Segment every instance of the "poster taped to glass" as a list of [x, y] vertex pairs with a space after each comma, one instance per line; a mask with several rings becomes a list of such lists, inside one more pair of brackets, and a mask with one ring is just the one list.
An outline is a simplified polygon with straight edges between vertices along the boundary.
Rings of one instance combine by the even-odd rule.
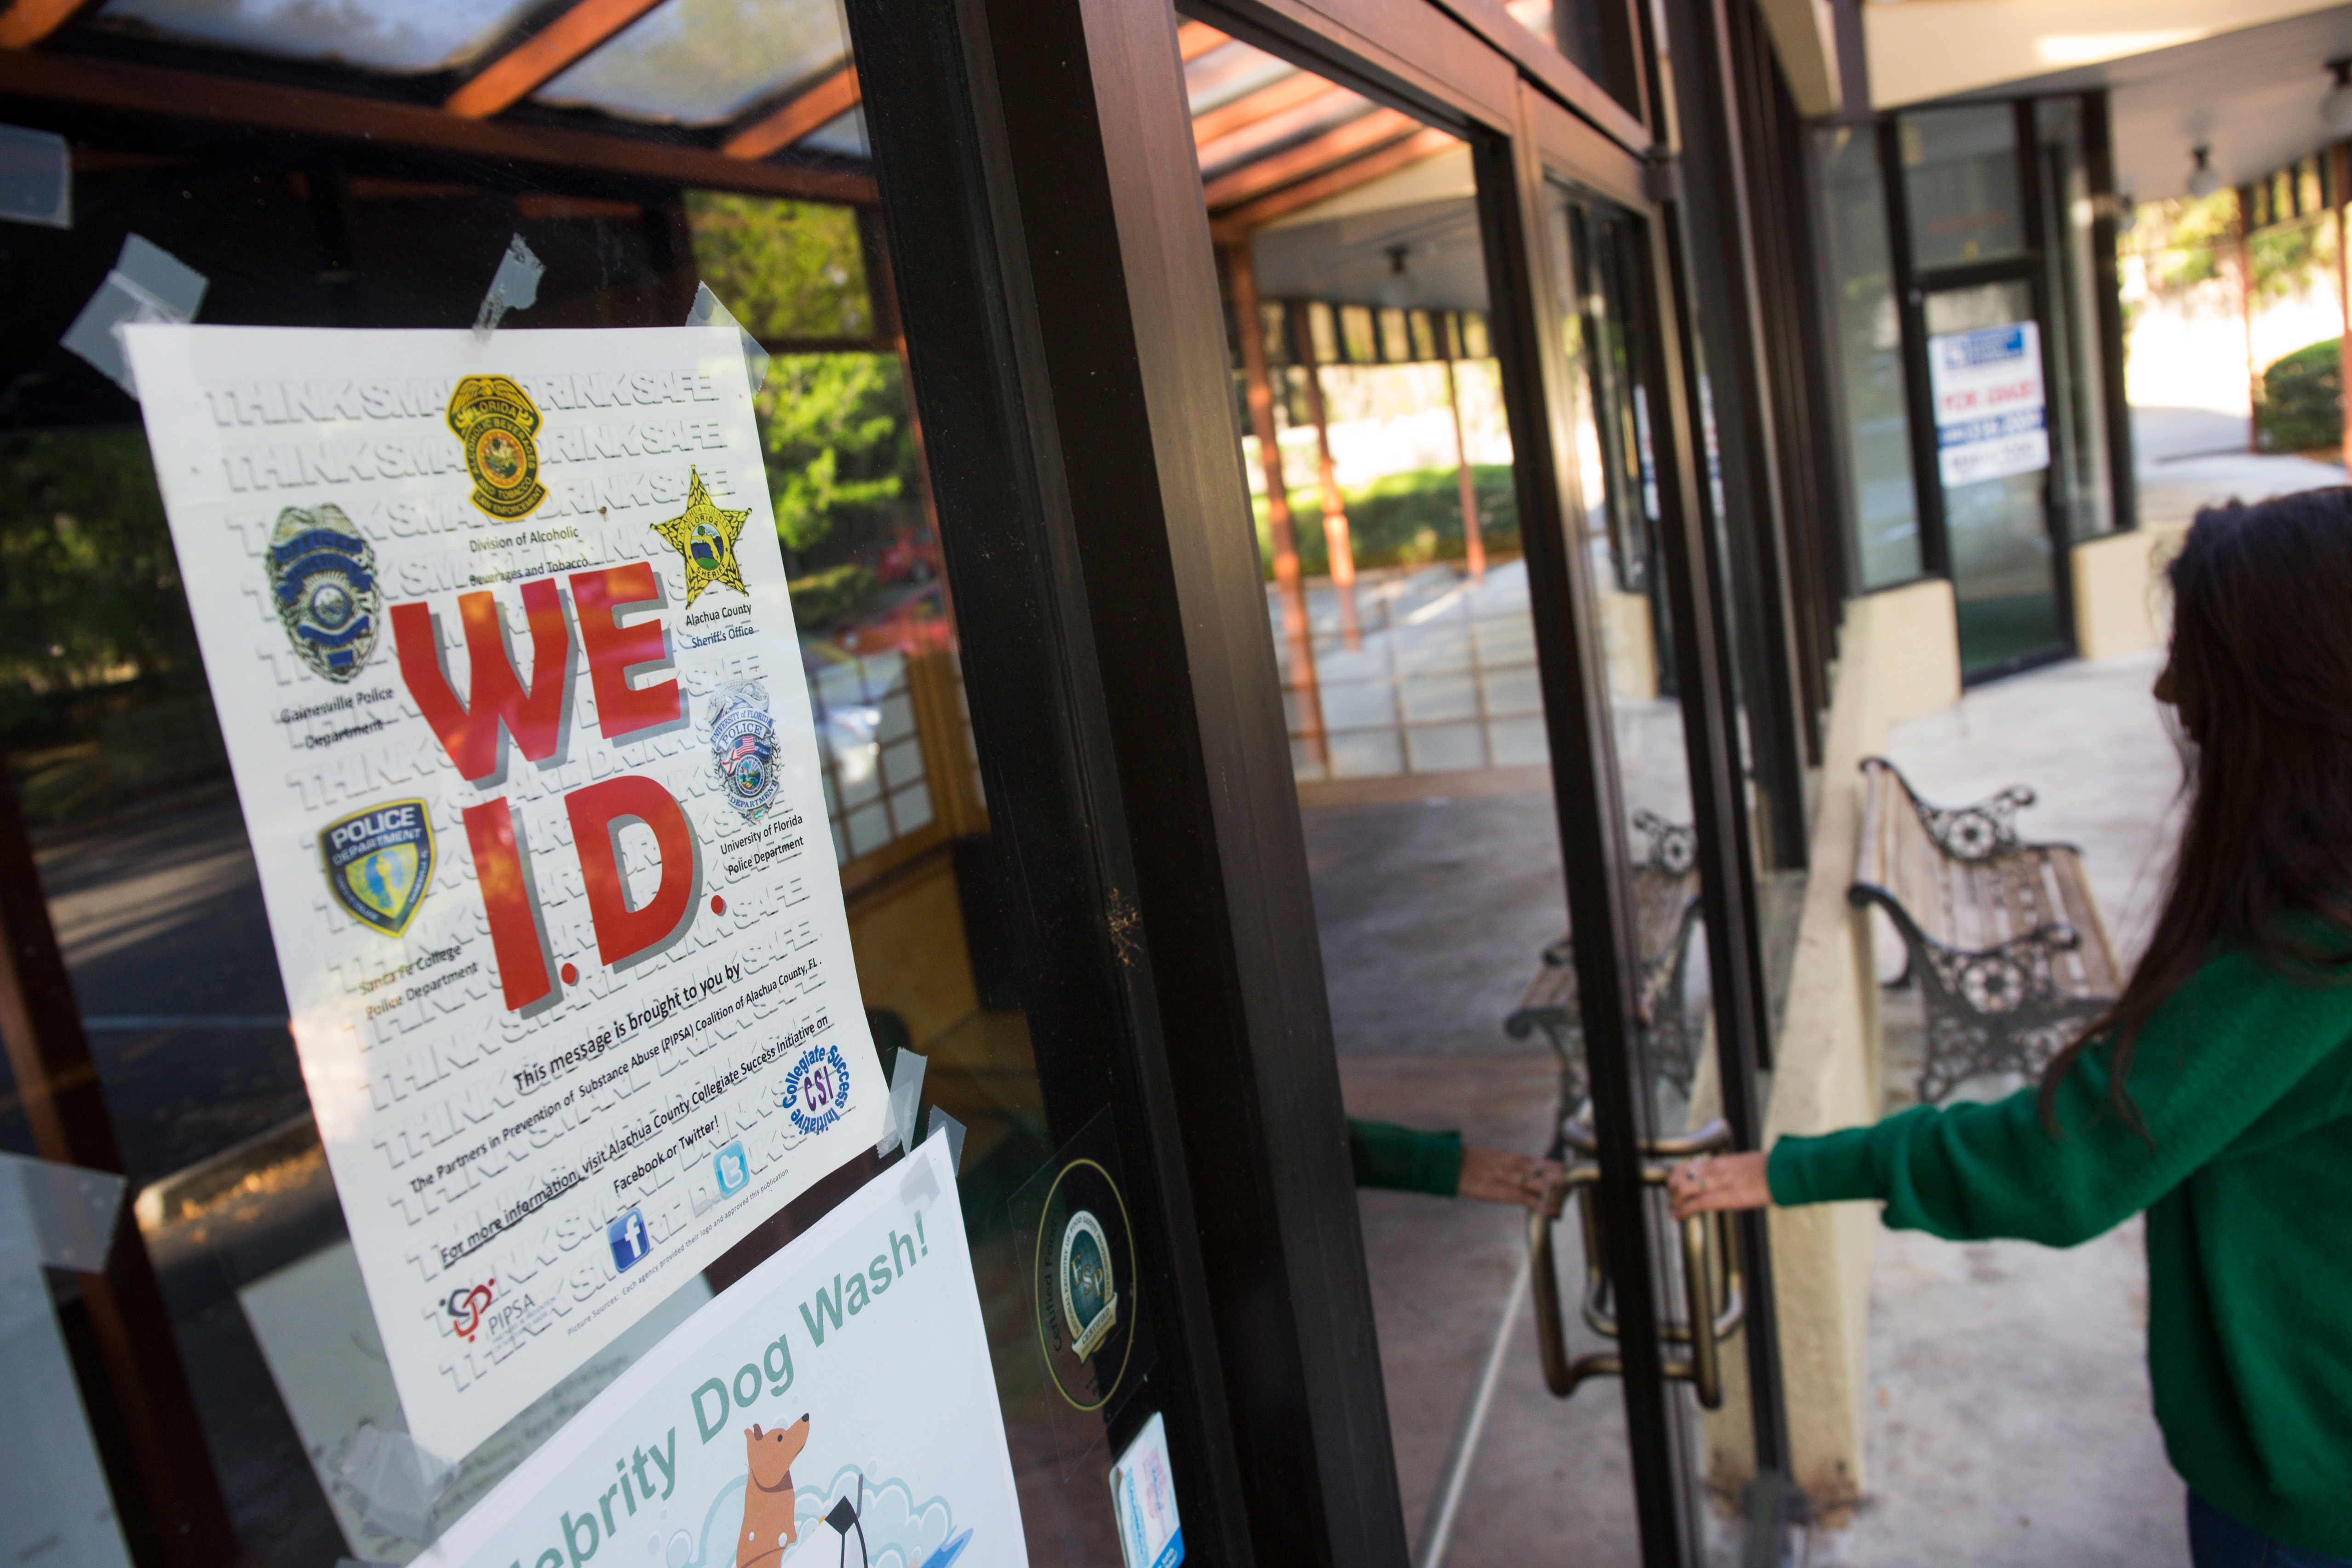
[[1941, 483], [1950, 487], [2042, 471], [2050, 466], [2044, 383], [2037, 322], [2022, 321], [1929, 337], [1928, 349]]
[[413, 1437], [435, 1455], [459, 1458], [796, 1194], [878, 1138], [886, 1106], [828, 843], [817, 752], [738, 335], [719, 327], [473, 333], [161, 326], [125, 329], [169, 521], [257, 867], [307, 1089]]

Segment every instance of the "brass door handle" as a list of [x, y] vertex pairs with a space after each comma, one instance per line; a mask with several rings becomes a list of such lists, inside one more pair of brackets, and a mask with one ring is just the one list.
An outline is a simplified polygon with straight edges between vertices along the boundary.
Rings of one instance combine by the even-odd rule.
[[[1678, 1221], [1684, 1305], [1681, 1319], [1662, 1325], [1661, 1335], [1667, 1344], [1687, 1346], [1687, 1353], [1665, 1358], [1664, 1373], [1669, 1379], [1690, 1382], [1703, 1408], [1719, 1408], [1724, 1399], [1721, 1345], [1738, 1331], [1744, 1316], [1744, 1298], [1734, 1229], [1724, 1213], [1713, 1212]], [[1611, 1351], [1569, 1355], [1549, 1216], [1538, 1212], [1529, 1215], [1528, 1231], [1538, 1342], [1548, 1388], [1556, 1397], [1567, 1397], [1590, 1377], [1622, 1374], [1622, 1357]], [[1596, 1142], [1583, 1127], [1572, 1122], [1561, 1130], [1565, 1148], [1584, 1157], [1570, 1166], [1568, 1178], [1583, 1233], [1586, 1271], [1581, 1304], [1585, 1323], [1604, 1338], [1618, 1338], [1594, 1189], [1599, 1176]], [[1718, 1119], [1685, 1136], [1644, 1144], [1641, 1175], [1643, 1185], [1664, 1189], [1671, 1161], [1731, 1148], [1730, 1129]]]

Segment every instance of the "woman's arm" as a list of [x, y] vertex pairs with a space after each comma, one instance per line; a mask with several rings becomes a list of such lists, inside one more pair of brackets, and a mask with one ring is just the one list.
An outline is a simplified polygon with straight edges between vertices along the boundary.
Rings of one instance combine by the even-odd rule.
[[1956, 1238], [2012, 1237], [2067, 1247], [2098, 1235], [2147, 1206], [2261, 1123], [2283, 1135], [2343, 1114], [2348, 1094], [2342, 1046], [2352, 1028], [2352, 990], [2296, 985], [2251, 953], [2216, 958], [2151, 1016], [2139, 1042], [2127, 1084], [2146, 1133], [2109, 1106], [2105, 1050], [2087, 1051], [2059, 1086], [2053, 1108], [2060, 1131], [2055, 1137], [2042, 1122], [2035, 1087], [1993, 1103], [1912, 1109], [1871, 1127], [1778, 1142], [1772, 1151], [1692, 1162], [1675, 1172], [1671, 1185], [1675, 1213], [1859, 1199], [1885, 1200], [1886, 1224]]
[[1347, 1122], [1355, 1182], [1358, 1187], [1405, 1191], [1519, 1205], [1557, 1214], [1565, 1179], [1559, 1163], [1503, 1150], [1465, 1145], [1459, 1131], [1429, 1131], [1349, 1118]]

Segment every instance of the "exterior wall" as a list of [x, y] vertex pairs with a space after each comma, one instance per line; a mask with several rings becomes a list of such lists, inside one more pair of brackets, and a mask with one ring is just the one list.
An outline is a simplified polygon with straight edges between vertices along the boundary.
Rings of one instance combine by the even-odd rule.
[[2170, 610], [2163, 572], [2186, 534], [2187, 523], [2175, 521], [2145, 526], [2137, 531], [2111, 535], [2075, 546], [2071, 553], [2074, 615], [2079, 655], [2085, 659], [2099, 659], [2158, 645], [2169, 637]]
[[[1868, 913], [1847, 904], [1861, 826], [1861, 760], [1881, 750], [1890, 723], [1957, 700], [1961, 692], [1954, 598], [1948, 580], [1932, 579], [1852, 601], [1846, 607], [1840, 663], [1824, 742], [1822, 786], [1810, 843], [1811, 868], [1766, 1113], [1763, 1142], [1876, 1121], [1883, 1103], [1879, 998]], [[1879, 1219], [1871, 1205], [1846, 1204], [1769, 1212], [1793, 1479], [1808, 1492], [1822, 1523], [1841, 1525], [1865, 1493], [1864, 1424], [1870, 1290]], [[1734, 1492], [1755, 1470], [1746, 1409], [1729, 1400], [1705, 1423], [1713, 1486]]]

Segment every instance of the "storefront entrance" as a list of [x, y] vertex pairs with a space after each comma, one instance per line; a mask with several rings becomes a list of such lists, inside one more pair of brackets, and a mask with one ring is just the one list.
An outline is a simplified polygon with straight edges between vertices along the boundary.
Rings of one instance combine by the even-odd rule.
[[2088, 121], [2104, 134], [2104, 104], [2056, 99], [1918, 110], [1888, 119], [1880, 140], [1902, 331], [1924, 566], [1952, 579], [1964, 679], [1986, 679], [2070, 655], [2075, 646], [2068, 550], [2116, 527], [2106, 342], [2112, 331], [2095, 309], [2095, 145], [2085, 138]]
[[[673, 1568], [726, 1558], [725, 1529], [915, 1568], [974, 1559], [1138, 1568], [1136, 1486], [1156, 1485], [1198, 1562], [1402, 1564], [1587, 1545], [1663, 1568], [1783, 1548], [1786, 1457], [1765, 1226], [1672, 1224], [1661, 1186], [1671, 1160], [1757, 1142], [1765, 1029], [1750, 782], [1728, 645], [1718, 499], [1678, 191], [1646, 157], [1673, 117], [1629, 11], [1558, 6], [1472, 28], [1434, 5], [1202, 9], [1010, 0], [958, 5], [596, 6], [357, 30], [247, 30], [160, 0], [60, 16], [44, 56], [6, 53], [11, 117], [75, 182], [70, 217], [8, 235], [0, 444], [38, 570], [6, 712], [13, 804], [0, 810], [10, 1152], [128, 1178], [108, 1260], [68, 1293], [61, 1319], [121, 1561], [399, 1561], [495, 1533], [593, 1419], [864, 1205], [893, 1204], [875, 1262], [681, 1394], [712, 1456], [742, 1440], [741, 1510], [655, 1521], [646, 1457], [549, 1516], [576, 1561], [617, 1540]], [[1375, 1304], [1424, 1263], [1391, 1235], [1370, 1266], [1346, 1119], [1368, 1011], [1401, 1039], [1473, 1038], [1459, 1059], [1526, 1101], [1508, 1152], [1566, 1167], [1564, 1212], [1501, 1211], [1511, 1288], [1475, 1303], [1489, 1353], [1400, 1430], [1400, 1347]], [[1309, 849], [1338, 810], [1424, 810], [1507, 797], [1524, 931], [1494, 919], [1476, 866], [1347, 889]], [[792, 1421], [793, 1348], [871, 1367], [875, 1432], [952, 1412], [1004, 1476], [985, 1506], [847, 1444], [847, 1404]], [[840, 990], [845, 1056], [802, 1062], [783, 1100], [725, 1100], [775, 1058], [776, 990], [695, 1013], [743, 977], [725, 962], [645, 998], [647, 977], [730, 941]], [[1496, 984], [1472, 985], [1418, 938], [1370, 965], [1426, 964], [1422, 1008], [1365, 1008], [1330, 933], [1451, 901]], [[289, 330], [309, 372], [139, 378], [119, 335], [187, 323]], [[627, 1319], [497, 1419], [450, 1413], [554, 1341], [475, 1342], [502, 1300], [555, 1314]], [[961, 1239], [961, 1339], [878, 1329], [942, 1236], [900, 1236], [921, 1206]], [[759, 1213], [728, 1201], [888, 1088], [888, 1129]], [[687, 1080], [610, 1047], [657, 1026], [658, 1044], [746, 1053]], [[648, 1112], [574, 1159], [558, 1138], [644, 1089]], [[470, 372], [441, 381], [340, 366], [396, 349]], [[665, 769], [686, 801], [572, 805]], [[631, 359], [683, 321], [716, 368]], [[1483, 1449], [1468, 1414], [1507, 1405], [1532, 1437]], [[899, 1384], [953, 1349], [954, 1405]], [[367, 963], [289, 957], [332, 937]]]

